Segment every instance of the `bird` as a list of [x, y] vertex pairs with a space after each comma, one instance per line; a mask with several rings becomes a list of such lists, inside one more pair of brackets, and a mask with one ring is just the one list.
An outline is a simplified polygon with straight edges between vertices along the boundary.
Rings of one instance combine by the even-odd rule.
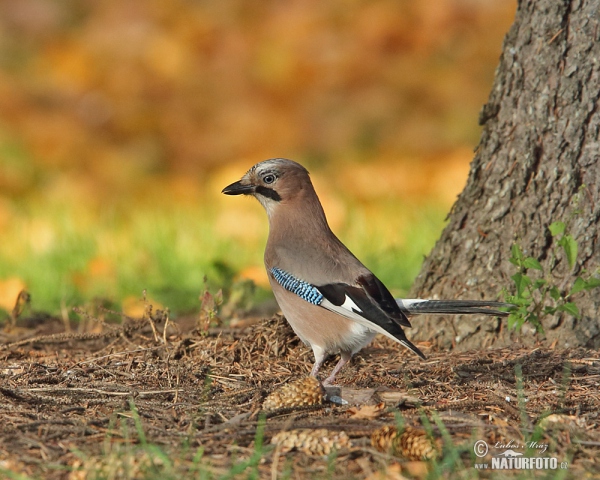
[[509, 314], [497, 308], [510, 308], [510, 304], [491, 301], [452, 300], [395, 299], [387, 288], [338, 238], [332, 231], [306, 168], [294, 161], [282, 158], [273, 158], [258, 163], [252, 167], [237, 181], [224, 188], [221, 193], [228, 195], [247, 195], [255, 197], [265, 209], [269, 224], [269, 233], [264, 254], [264, 263], [274, 296], [284, 316], [298, 337], [312, 349], [315, 359], [310, 375], [317, 377], [321, 366], [330, 355], [340, 354], [340, 359], [323, 384], [331, 385], [340, 371], [356, 353], [369, 344], [378, 332], [401, 344], [423, 359], [426, 355], [406, 337], [402, 327], [412, 327], [408, 317], [419, 314], [484, 314], [503, 317]]

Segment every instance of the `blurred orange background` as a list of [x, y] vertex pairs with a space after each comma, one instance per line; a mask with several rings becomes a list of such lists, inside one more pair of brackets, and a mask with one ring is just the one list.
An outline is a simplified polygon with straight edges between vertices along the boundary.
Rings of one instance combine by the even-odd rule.
[[[273, 157], [288, 157], [304, 163], [311, 171], [334, 227], [343, 225], [346, 201], [364, 203], [384, 197], [437, 202], [447, 210], [464, 184], [479, 134], [476, 115], [489, 94], [504, 35], [512, 22], [516, 3], [504, 0], [375, 1], [208, 1], [110, 0], [96, 1], [4, 0], [0, 4], [0, 227], [5, 234], [38, 245], [21, 253], [26, 257], [52, 240], [54, 219], [46, 226], [41, 208], [66, 217], [92, 231], [99, 215], [134, 216], [137, 212], [184, 204], [214, 211], [217, 231], [234, 237], [264, 230], [264, 224], [247, 216], [246, 202], [224, 202], [217, 193], [257, 161]], [[92, 262], [75, 268], [82, 275], [109, 275], [118, 265], [102, 261], [110, 256], [90, 246]], [[28, 276], [14, 272], [0, 261], [0, 282]], [[36, 217], [36, 223], [17, 231], [19, 219]], [[239, 228], [242, 221], [249, 221], [252, 228]]]

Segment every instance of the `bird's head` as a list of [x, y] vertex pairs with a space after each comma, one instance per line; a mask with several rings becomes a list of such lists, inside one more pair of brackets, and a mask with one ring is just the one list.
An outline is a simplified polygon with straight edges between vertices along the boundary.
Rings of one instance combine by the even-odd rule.
[[303, 166], [290, 160], [278, 158], [264, 161], [253, 166], [240, 180], [229, 185], [223, 189], [222, 193], [229, 195], [252, 195], [257, 198], [269, 214], [279, 203], [291, 200], [300, 193], [308, 189], [313, 191], [308, 172]]

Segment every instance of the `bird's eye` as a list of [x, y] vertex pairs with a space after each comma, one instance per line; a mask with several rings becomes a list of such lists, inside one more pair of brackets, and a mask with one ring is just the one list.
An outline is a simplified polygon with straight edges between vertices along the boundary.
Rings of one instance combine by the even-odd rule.
[[274, 182], [276, 178], [276, 176], [272, 174], [268, 174], [263, 177], [263, 182], [267, 184], [270, 184]]

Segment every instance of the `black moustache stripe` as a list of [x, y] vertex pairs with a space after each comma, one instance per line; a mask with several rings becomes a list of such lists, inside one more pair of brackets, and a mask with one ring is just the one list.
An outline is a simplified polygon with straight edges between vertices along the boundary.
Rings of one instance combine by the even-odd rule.
[[262, 186], [257, 186], [255, 190], [255, 192], [261, 195], [271, 199], [275, 201], [280, 201], [281, 199], [280, 195], [274, 190], [274, 189]]

